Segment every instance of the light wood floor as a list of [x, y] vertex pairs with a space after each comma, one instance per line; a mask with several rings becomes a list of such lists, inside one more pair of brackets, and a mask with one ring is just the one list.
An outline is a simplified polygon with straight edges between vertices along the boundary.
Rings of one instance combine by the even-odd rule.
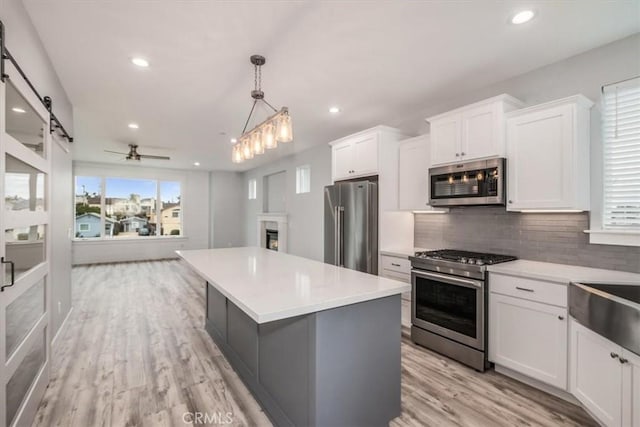
[[[183, 414], [187, 412], [233, 413], [233, 425], [260, 426], [269, 424], [268, 419], [204, 330], [204, 282], [179, 261], [172, 260], [75, 267], [73, 271], [74, 309], [53, 356], [51, 381], [38, 410], [34, 426], [184, 426]], [[402, 344], [402, 416], [392, 422], [392, 426], [445, 426], [452, 425], [475, 426], [587, 426], [596, 424], [579, 408], [491, 371], [481, 374], [412, 344], [405, 337]]]

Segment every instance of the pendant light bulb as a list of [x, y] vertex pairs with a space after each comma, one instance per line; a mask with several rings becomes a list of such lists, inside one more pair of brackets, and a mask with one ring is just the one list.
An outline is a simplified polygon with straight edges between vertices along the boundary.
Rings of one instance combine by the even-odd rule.
[[269, 149], [273, 149], [277, 147], [276, 131], [276, 127], [273, 122], [271, 122], [266, 124], [263, 133], [263, 140], [264, 148]]
[[260, 131], [256, 131], [250, 136], [251, 146], [254, 154], [257, 155], [263, 154], [265, 149]]
[[246, 160], [251, 159], [254, 157], [254, 153], [252, 149], [251, 142], [249, 138], [245, 138], [242, 142], [242, 150], [243, 158]]
[[287, 109], [283, 107], [283, 112], [280, 117], [278, 121], [277, 129], [276, 134], [277, 134], [276, 138], [278, 142], [287, 143], [293, 140], [292, 128], [291, 117], [290, 117]]
[[244, 160], [243, 152], [241, 144], [236, 144], [233, 146], [232, 155], [232, 162], [238, 164], [243, 162]]

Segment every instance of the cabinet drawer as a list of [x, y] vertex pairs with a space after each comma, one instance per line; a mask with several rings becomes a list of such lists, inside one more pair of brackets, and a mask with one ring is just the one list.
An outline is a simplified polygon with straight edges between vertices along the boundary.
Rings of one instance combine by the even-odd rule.
[[502, 275], [494, 273], [490, 273], [489, 278], [489, 290], [493, 292], [525, 299], [563, 307], [567, 307], [567, 287], [566, 285], [512, 276]]
[[389, 270], [410, 275], [411, 271], [411, 264], [409, 259], [405, 259], [396, 257], [382, 255], [381, 260], [383, 269]]
[[409, 274], [404, 273], [400, 273], [396, 271], [385, 269], [383, 269], [381, 275], [382, 276], [386, 278], [392, 279], [400, 281], [407, 283], [411, 283], [411, 275]]

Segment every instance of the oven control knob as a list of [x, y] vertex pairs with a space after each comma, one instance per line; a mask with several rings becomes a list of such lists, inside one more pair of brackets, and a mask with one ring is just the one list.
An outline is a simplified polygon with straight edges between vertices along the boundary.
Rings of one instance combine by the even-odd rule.
[[483, 265], [485, 264], [483, 260], [479, 259], [476, 260], [476, 265]]
[[460, 262], [463, 263], [467, 263], [470, 261], [467, 258], [463, 257], [461, 259], [460, 257]]

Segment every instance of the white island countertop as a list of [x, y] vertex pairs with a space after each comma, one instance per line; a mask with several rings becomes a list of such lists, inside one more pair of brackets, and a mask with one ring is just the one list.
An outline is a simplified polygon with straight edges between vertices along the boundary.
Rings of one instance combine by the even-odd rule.
[[300, 257], [256, 247], [231, 248], [176, 251], [195, 271], [257, 323], [264, 323], [339, 307], [407, 292], [412, 288], [409, 284]]
[[569, 265], [525, 260], [518, 260], [492, 265], [487, 267], [488, 271], [491, 272], [542, 280], [565, 284], [567, 285], [571, 282], [605, 282], [627, 284], [640, 284], [640, 274], [628, 272]]

